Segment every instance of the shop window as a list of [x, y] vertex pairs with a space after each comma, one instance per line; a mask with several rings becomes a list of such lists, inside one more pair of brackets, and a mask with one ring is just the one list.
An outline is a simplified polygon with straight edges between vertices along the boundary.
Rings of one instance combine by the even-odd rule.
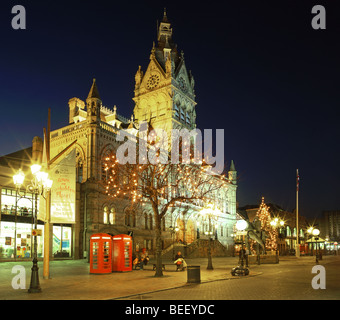
[[[14, 215], [17, 213], [18, 216], [32, 216], [33, 208], [33, 195], [30, 193], [26, 193], [19, 195], [16, 194], [16, 191], [8, 189], [2, 189], [1, 200], [1, 213], [8, 215]], [[39, 199], [38, 202], [39, 203]]]
[[[32, 258], [33, 249], [32, 224], [26, 223], [22, 223], [8, 222], [2, 221], [0, 229], [0, 259], [28, 258]], [[42, 231], [42, 236], [37, 236], [37, 257], [43, 257], [43, 225], [39, 225], [36, 227]]]
[[72, 229], [71, 227], [63, 226], [53, 226], [53, 248], [52, 252], [55, 258], [56, 257], [70, 257], [71, 255], [71, 241]]

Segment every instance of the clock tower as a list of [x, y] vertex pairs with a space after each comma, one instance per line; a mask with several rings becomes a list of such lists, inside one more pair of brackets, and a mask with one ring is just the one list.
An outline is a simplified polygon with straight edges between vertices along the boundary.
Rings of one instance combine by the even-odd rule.
[[145, 121], [155, 129], [160, 128], [166, 131], [170, 140], [172, 129], [180, 129], [185, 128], [190, 131], [196, 128], [195, 96], [194, 87], [194, 79], [190, 71], [188, 73], [185, 63], [184, 55], [183, 51], [179, 53], [176, 45], [173, 41], [173, 31], [169, 22], [165, 10], [163, 19], [158, 28], [157, 46], [154, 42], [151, 51], [149, 64], [145, 72], [143, 72], [140, 65], [135, 76], [135, 94], [133, 99], [135, 103], [134, 112], [134, 117], [137, 122]]

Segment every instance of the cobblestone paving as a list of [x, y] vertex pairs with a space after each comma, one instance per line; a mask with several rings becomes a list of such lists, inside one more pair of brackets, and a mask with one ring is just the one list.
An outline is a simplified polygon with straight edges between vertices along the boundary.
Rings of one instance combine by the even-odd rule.
[[296, 262], [295, 264], [286, 264], [282, 262], [278, 265], [270, 265], [252, 266], [251, 270], [260, 270], [264, 273], [254, 277], [246, 277], [239, 279], [233, 279], [214, 281], [201, 284], [190, 285], [180, 288], [147, 294], [130, 297], [131, 300], [231, 300], [235, 299], [240, 300], [321, 300], [336, 300], [340, 299], [340, 261], [338, 260], [325, 264], [326, 274], [326, 289], [313, 289], [311, 282], [313, 278], [317, 274], [312, 274], [312, 268], [315, 264], [313, 260], [309, 259], [307, 263]]
[[[117, 299], [129, 301], [138, 300], [221, 300], [235, 299], [240, 300], [305, 299], [309, 300], [318, 299], [340, 299], [340, 256], [327, 256], [319, 263], [326, 267], [326, 290], [314, 290], [310, 284], [315, 274], [310, 273], [315, 263], [315, 257], [306, 257], [298, 259], [294, 257], [282, 257], [279, 264], [271, 265], [250, 265], [250, 276], [244, 277], [231, 276], [231, 268], [236, 266], [238, 262], [237, 257], [213, 258], [214, 270], [206, 270], [207, 259], [193, 259], [187, 264], [200, 265], [201, 275], [201, 284], [187, 284], [187, 272], [175, 272], [175, 268], [169, 267], [162, 278], [155, 278], [152, 269], [152, 264], [147, 266], [144, 271], [137, 271], [99, 275], [89, 275], [89, 264], [82, 260], [52, 261], [50, 266], [51, 272], [51, 279], [42, 279], [42, 263], [39, 262], [40, 283], [43, 291], [37, 294], [31, 294], [27, 293], [30, 277], [30, 269], [33, 262], [0, 262], [0, 300], [100, 300]], [[11, 283], [15, 275], [11, 269], [17, 265], [23, 265], [26, 271], [26, 290], [14, 290]]]

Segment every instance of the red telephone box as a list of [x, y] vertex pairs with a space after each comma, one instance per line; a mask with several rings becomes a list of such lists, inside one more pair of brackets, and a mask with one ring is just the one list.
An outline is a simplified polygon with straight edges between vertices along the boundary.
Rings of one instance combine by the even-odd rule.
[[90, 273], [112, 273], [112, 236], [108, 234], [102, 233], [93, 234], [90, 239]]
[[112, 271], [132, 271], [132, 237], [124, 234], [120, 234], [122, 235], [117, 235], [112, 237]]

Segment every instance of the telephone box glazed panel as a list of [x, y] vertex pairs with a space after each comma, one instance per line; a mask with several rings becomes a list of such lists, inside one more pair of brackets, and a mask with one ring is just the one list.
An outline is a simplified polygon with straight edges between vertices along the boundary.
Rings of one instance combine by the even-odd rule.
[[112, 273], [112, 236], [108, 234], [99, 233], [91, 236], [90, 241], [90, 273]]
[[119, 272], [128, 271], [132, 271], [132, 237], [124, 234], [120, 235], [117, 235], [112, 237], [112, 247], [113, 245], [112, 254], [112, 271], [121, 271]]

